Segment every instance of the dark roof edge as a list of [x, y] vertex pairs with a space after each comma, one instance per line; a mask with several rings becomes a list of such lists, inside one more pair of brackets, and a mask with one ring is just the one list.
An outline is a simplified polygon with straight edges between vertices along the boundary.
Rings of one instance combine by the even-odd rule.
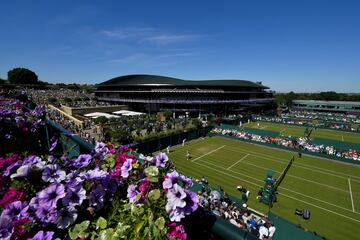
[[[231, 83], [235, 83], [233, 87], [241, 82], [245, 84], [254, 85], [251, 87], [257, 87], [266, 89], [270, 88], [266, 86], [249, 80], [225, 79], [203, 80], [186, 80], [178, 78], [163, 76], [158, 75], [140, 74], [135, 74], [133, 75], [126, 75], [112, 78], [108, 80], [95, 85], [98, 86], [117, 86], [121, 85], [128, 86], [145, 86], [151, 84], [161, 86], [184, 85], [195, 85], [197, 84], [206, 85], [206, 83], [211, 84], [217, 83], [221, 86], [232, 85]], [[162, 83], [139, 83], [135, 82], [140, 78], [155, 78], [158, 80], [165, 81]], [[120, 81], [128, 81], [133, 78], [136, 81], [133, 83], [120, 83]]]

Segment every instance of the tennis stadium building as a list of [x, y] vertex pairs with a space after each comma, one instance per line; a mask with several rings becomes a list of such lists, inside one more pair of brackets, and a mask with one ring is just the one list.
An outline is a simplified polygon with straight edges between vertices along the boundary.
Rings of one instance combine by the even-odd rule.
[[97, 85], [97, 89], [95, 95], [99, 101], [103, 101], [129, 105], [129, 109], [138, 111], [151, 112], [165, 111], [169, 110], [173, 112], [205, 113], [226, 114], [240, 112], [249, 109], [261, 109], [274, 107], [274, 97], [272, 92], [260, 82], [255, 82], [244, 80], [185, 80], [163, 76], [149, 75], [128, 75], [111, 79]]

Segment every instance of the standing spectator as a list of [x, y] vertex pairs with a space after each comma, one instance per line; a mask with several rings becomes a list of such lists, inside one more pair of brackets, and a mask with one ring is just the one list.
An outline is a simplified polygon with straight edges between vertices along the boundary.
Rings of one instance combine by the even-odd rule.
[[276, 230], [275, 226], [272, 224], [270, 224], [269, 231], [269, 240], [272, 240], [275, 232]]

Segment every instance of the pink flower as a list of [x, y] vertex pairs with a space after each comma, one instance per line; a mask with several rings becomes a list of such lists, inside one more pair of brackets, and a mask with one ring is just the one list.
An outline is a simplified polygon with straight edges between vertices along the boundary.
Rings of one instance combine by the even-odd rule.
[[144, 178], [139, 188], [140, 192], [141, 192], [141, 196], [143, 197], [147, 194], [146, 193], [148, 190], [151, 184], [151, 183], [148, 178]]
[[25, 197], [25, 193], [14, 188], [12, 188], [10, 187], [8, 191], [4, 194], [4, 196], [0, 201], [0, 205], [4, 207], [4, 208], [11, 203], [17, 201], [22, 201]]
[[106, 147], [108, 147], [109, 151], [111, 154], [115, 154], [116, 152], [116, 150], [112, 144], [110, 144]]
[[26, 231], [24, 224], [25, 224], [30, 221], [29, 219], [25, 218], [24, 218], [13, 222], [13, 233], [11, 239], [17, 240], [26, 239], [27, 239], [26, 235], [25, 237]]
[[12, 154], [11, 156], [4, 158], [0, 158], [0, 169], [5, 169], [5, 168], [19, 160], [19, 156], [16, 154]]
[[173, 222], [173, 223], [168, 224], [168, 237], [171, 239], [176, 239], [185, 240], [187, 239], [187, 235], [186, 233], [183, 225]]

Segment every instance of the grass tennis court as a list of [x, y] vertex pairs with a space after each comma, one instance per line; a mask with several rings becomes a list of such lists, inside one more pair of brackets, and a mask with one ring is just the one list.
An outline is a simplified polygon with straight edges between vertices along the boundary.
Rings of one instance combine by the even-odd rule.
[[[290, 136], [288, 135], [299, 137], [304, 137], [304, 132], [306, 127], [299, 126], [279, 123], [264, 122], [258, 121], [260, 122], [252, 122], [248, 124], [243, 125], [244, 128], [253, 128], [257, 129], [270, 131], [277, 132], [284, 136]], [[360, 144], [360, 134], [356, 133], [326, 129], [316, 129], [318, 130], [313, 130], [310, 137], [311, 139], [318, 138], [328, 139], [340, 141]], [[256, 124], [259, 123], [259, 126]]]
[[[357, 239], [360, 234], [360, 167], [329, 160], [303, 155], [302, 159], [296, 156], [293, 164], [278, 189], [278, 199], [271, 211], [293, 222], [330, 239]], [[244, 186], [251, 191], [248, 206], [264, 213], [268, 212], [268, 207], [256, 199], [257, 192], [263, 186], [267, 170], [271, 168], [274, 172], [274, 177], [277, 178], [292, 156], [298, 155], [294, 152], [284, 151], [221, 137], [208, 137], [192, 141], [184, 146], [175, 146], [170, 154], [170, 159], [181, 173], [200, 179], [204, 175], [213, 187], [220, 186], [230, 195], [241, 197], [236, 188], [237, 184]], [[294, 215], [295, 208], [302, 209], [308, 209], [312, 212], [310, 220], [304, 220], [298, 216]], [[187, 161], [186, 156], [187, 149], [191, 152], [192, 158]]]

